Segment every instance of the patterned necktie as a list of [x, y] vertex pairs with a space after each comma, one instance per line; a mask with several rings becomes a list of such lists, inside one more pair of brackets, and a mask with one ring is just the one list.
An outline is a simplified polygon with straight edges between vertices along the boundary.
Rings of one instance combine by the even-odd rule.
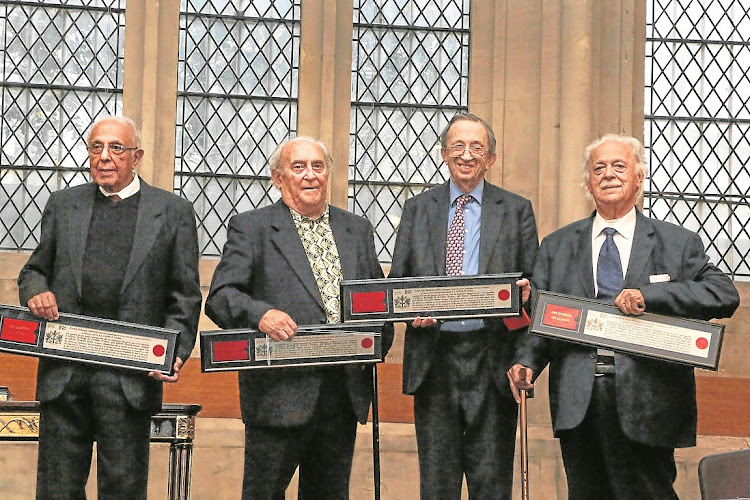
[[325, 216], [315, 220], [304, 218], [298, 227], [298, 231], [309, 262], [318, 286], [326, 313], [328, 323], [341, 323], [339, 292], [340, 283], [343, 278], [339, 256], [333, 234]]
[[597, 283], [598, 289], [597, 298], [604, 299], [613, 299], [619, 294], [623, 287], [624, 283], [621, 260], [618, 249], [612, 236], [618, 231], [610, 226], [602, 230], [606, 237], [599, 254], [597, 266]]
[[465, 194], [457, 197], [455, 213], [447, 234], [446, 261], [446, 276], [462, 275], [462, 266], [464, 246], [465, 222], [464, 213], [464, 209], [471, 197]]

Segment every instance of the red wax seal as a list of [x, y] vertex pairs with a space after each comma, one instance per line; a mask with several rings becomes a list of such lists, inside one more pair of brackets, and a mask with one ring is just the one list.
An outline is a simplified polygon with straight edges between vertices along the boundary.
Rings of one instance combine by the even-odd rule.
[[155, 357], [162, 357], [165, 353], [165, 348], [161, 345], [155, 345], [152, 351]]
[[509, 299], [510, 297], [510, 291], [506, 289], [503, 289], [498, 292], [498, 297], [501, 301], [505, 301]]
[[373, 339], [368, 337], [361, 340], [361, 345], [364, 349], [368, 349], [372, 347], [373, 345]]
[[709, 344], [707, 339], [703, 337], [700, 337], [696, 339], [696, 346], [697, 348], [702, 350], [707, 348]]

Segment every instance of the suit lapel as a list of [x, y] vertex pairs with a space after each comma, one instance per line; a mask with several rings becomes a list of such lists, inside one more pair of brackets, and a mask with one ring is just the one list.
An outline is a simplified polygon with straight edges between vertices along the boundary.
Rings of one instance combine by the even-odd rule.
[[[478, 274], [486, 274], [489, 264], [490, 258], [495, 251], [502, 252], [501, 248], [495, 248], [502, 226], [505, 213], [505, 209], [498, 191], [492, 187], [489, 183], [485, 182], [482, 197], [481, 224], [479, 254]], [[502, 262], [501, 256], [495, 258], [495, 262]]]
[[319, 289], [297, 230], [287, 206], [279, 200], [275, 205], [271, 226], [274, 231], [271, 238], [278, 251], [288, 262], [289, 266], [298, 277], [308, 292], [313, 296], [320, 307], [324, 309]]
[[164, 222], [163, 213], [166, 207], [158, 199], [154, 188], [147, 184], [144, 180], [140, 178], [140, 199], [139, 203], [132, 249], [127, 269], [124, 278], [121, 290], [124, 291], [135, 276], [139, 268], [151, 251]]
[[340, 216], [341, 214], [332, 207], [330, 207], [330, 223], [335, 240], [344, 279], [354, 279], [357, 275], [357, 258], [356, 251], [357, 245], [348, 243], [353, 241], [354, 236], [352, 227], [348, 223], [346, 218]]
[[428, 219], [427, 223], [429, 228], [426, 235], [431, 244], [434, 256], [435, 268], [435, 275], [445, 275], [445, 264], [447, 240], [447, 234], [450, 198], [449, 183], [448, 182], [429, 191], [431, 205], [426, 212]]
[[[579, 256], [574, 256], [574, 259], [577, 263], [577, 274], [586, 296], [590, 298], [595, 298], [595, 284], [592, 265], [592, 228], [594, 215], [592, 215], [584, 224], [580, 225], [578, 230], [577, 241], [573, 242], [574, 246], [577, 242], [578, 248]], [[572, 252], [575, 253], [575, 248]]]
[[75, 278], [78, 295], [81, 296], [82, 292], [82, 272], [84, 255], [86, 247], [88, 231], [91, 222], [94, 200], [97, 188], [95, 184], [91, 183], [91, 188], [88, 195], [77, 198], [71, 206], [70, 216], [67, 221], [68, 227], [70, 259], [72, 273]]
[[640, 211], [636, 211], [636, 223], [629, 262], [624, 283], [625, 288], [636, 288], [643, 281], [638, 279], [644, 270], [646, 263], [650, 261], [650, 255], [654, 247], [653, 234], [654, 232], [653, 227], [647, 217], [643, 216]]

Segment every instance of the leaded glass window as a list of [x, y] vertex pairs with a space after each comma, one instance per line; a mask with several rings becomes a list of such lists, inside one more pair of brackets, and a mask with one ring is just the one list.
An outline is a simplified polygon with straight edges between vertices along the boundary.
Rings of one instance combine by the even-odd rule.
[[349, 209], [369, 219], [375, 228], [377, 248], [381, 262], [391, 261], [396, 229], [405, 199], [447, 180], [449, 174], [440, 156], [438, 135], [450, 118], [459, 111], [468, 111], [468, 90], [470, 23], [470, 1], [464, 0], [355, 0], [353, 16], [352, 101], [350, 126]]
[[228, 219], [234, 214], [269, 204], [279, 198], [267, 168], [267, 159], [278, 143], [296, 133], [300, 37], [300, 0], [277, 0], [269, 3], [244, 0], [181, 0], [176, 153], [175, 192], [191, 201], [197, 213], [200, 245], [203, 256], [219, 256], [225, 242]]
[[713, 262], [737, 280], [750, 280], [750, 69], [750, 7], [745, 0], [649, 0], [647, 10], [645, 121], [645, 140], [650, 172], [645, 184], [644, 211], [656, 218], [670, 221], [700, 233]]
[[88, 181], [88, 159], [84, 137], [93, 122], [98, 116], [120, 114], [122, 110], [124, 19], [125, 0], [79, 0], [57, 1], [48, 0], [43, 2], [0, 2], [0, 57], [2, 61], [2, 77], [0, 81], [0, 206], [0, 250], [33, 250], [38, 244], [42, 211], [51, 192]]

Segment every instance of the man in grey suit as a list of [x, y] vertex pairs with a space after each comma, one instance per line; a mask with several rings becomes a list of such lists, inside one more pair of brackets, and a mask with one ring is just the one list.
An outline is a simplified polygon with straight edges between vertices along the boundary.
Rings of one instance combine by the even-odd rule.
[[[438, 323], [432, 318], [417, 318], [405, 331], [403, 391], [413, 396], [420, 471], [421, 498], [460, 499], [464, 472], [471, 499], [511, 498], [517, 407], [511, 395], [505, 374], [512, 360], [518, 331], [509, 331], [502, 320], [476, 319]], [[440, 135], [441, 154], [450, 171], [450, 181], [412, 198], [405, 203], [396, 241], [390, 277], [435, 276], [450, 274], [487, 274], [517, 272], [530, 276], [538, 244], [536, 225], [530, 201], [484, 181], [485, 172], [496, 162], [496, 139], [488, 124], [473, 114], [463, 113], [453, 117]], [[523, 288], [524, 303], [528, 299], [529, 283], [525, 278], [516, 283]]]
[[[278, 145], [269, 161], [273, 182], [281, 192], [281, 200], [272, 205], [232, 217], [221, 261], [215, 271], [206, 305], [206, 314], [222, 328], [257, 328], [276, 341], [293, 339], [298, 326], [340, 322], [339, 284], [342, 279], [382, 278], [383, 274], [376, 255], [372, 227], [366, 219], [327, 204], [326, 195], [332, 160], [325, 144], [308, 137], [298, 137]], [[358, 365], [319, 367], [303, 367], [242, 371], [239, 375], [241, 413], [245, 426], [245, 453], [243, 499], [283, 499], [288, 484], [299, 465], [299, 499], [333, 499], [348, 498], [357, 421], [366, 422], [372, 394], [371, 368]], [[392, 328], [383, 334], [384, 354], [392, 343]]]
[[[675, 363], [529, 336], [522, 343], [517, 361], [508, 373], [514, 391], [531, 388], [531, 381], [550, 363], [550, 404], [555, 435], [560, 439], [570, 499], [656, 499], [677, 498], [672, 485], [676, 476], [673, 448], [695, 446], [697, 414], [693, 368]], [[635, 208], [646, 170], [642, 144], [633, 137], [606, 135], [586, 147], [583, 169], [585, 184], [597, 207], [591, 216], [553, 232], [541, 244], [533, 275], [533, 288], [612, 302], [624, 313], [637, 316], [646, 312], [706, 320], [731, 316], [739, 304], [739, 296], [731, 280], [710, 262], [698, 235], [679, 226], [645, 217]]]
[[190, 203], [168, 192], [149, 186], [133, 172], [143, 155], [138, 128], [131, 119], [110, 116], [94, 123], [87, 138], [92, 182], [52, 193], [43, 212], [41, 239], [18, 278], [20, 300], [35, 314], [50, 320], [59, 319], [59, 311], [174, 329], [179, 332], [173, 376], [153, 372], [149, 374], [44, 358], [39, 360], [36, 397], [42, 404], [36, 498], [84, 498], [92, 453], [92, 442], [97, 441], [98, 498], [146, 499], [151, 414], [161, 409], [162, 382], [177, 382], [183, 362], [190, 356], [195, 340], [201, 302], [198, 272], [198, 247], [194, 213]]

